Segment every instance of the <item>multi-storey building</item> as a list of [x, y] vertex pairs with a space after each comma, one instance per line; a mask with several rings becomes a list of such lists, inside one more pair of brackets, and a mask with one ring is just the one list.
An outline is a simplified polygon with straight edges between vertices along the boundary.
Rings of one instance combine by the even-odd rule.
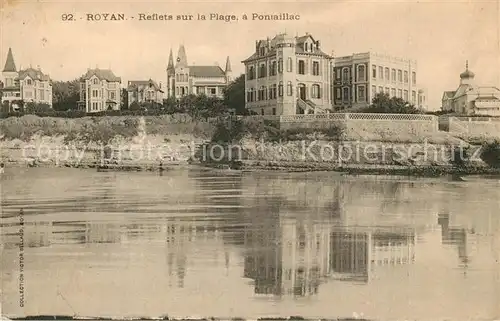
[[15, 101], [22, 101], [25, 103], [33, 102], [34, 103], [46, 104], [52, 107], [52, 84], [49, 76], [43, 73], [39, 67], [35, 69], [31, 67], [26, 69], [17, 70], [11, 48], [9, 48], [8, 54], [4, 68], [2, 72], [2, 81], [4, 85], [2, 89], [2, 102], [7, 101], [11, 104]]
[[146, 81], [129, 81], [127, 89], [128, 95], [128, 107], [135, 102], [139, 104], [144, 103], [154, 103], [163, 104], [163, 94], [164, 92], [161, 88], [155, 81], [150, 79]]
[[79, 108], [86, 111], [88, 113], [93, 113], [108, 110], [120, 110], [120, 90], [121, 78], [114, 75], [113, 71], [106, 69], [97, 69], [88, 69], [86, 73], [80, 78], [80, 95]]
[[307, 34], [298, 38], [284, 34], [277, 35], [273, 39], [257, 40], [255, 46], [255, 52], [248, 58], [243, 61], [245, 68], [245, 76], [246, 108], [254, 113], [265, 115], [288, 115], [318, 113], [324, 113], [331, 109], [332, 103], [332, 97], [330, 92], [331, 78], [331, 66], [333, 58], [321, 50], [320, 41], [314, 39], [313, 35]]
[[185, 48], [182, 44], [179, 49], [175, 65], [172, 51], [170, 51], [167, 69], [167, 85], [166, 92], [168, 97], [180, 98], [190, 94], [196, 94], [194, 95], [204, 94], [211, 97], [223, 98], [225, 88], [232, 80], [232, 71], [229, 56], [226, 59], [226, 65], [224, 71], [219, 65], [189, 65], [187, 59]]
[[488, 87], [480, 86], [476, 86], [474, 80], [475, 74], [468, 69], [468, 63], [466, 63], [466, 70], [460, 74], [460, 84], [456, 91], [444, 91], [442, 98], [442, 109], [445, 111], [451, 111], [455, 113], [467, 115], [479, 115], [500, 116], [500, 89], [492, 86]]
[[334, 63], [334, 83], [332, 96], [334, 97], [334, 105], [336, 110], [355, 109], [368, 107], [376, 94], [382, 92], [394, 97], [399, 97], [417, 106], [425, 107], [426, 102], [425, 91], [418, 87], [417, 78], [417, 62], [412, 60], [383, 55], [370, 52], [358, 53], [348, 56], [336, 57]]

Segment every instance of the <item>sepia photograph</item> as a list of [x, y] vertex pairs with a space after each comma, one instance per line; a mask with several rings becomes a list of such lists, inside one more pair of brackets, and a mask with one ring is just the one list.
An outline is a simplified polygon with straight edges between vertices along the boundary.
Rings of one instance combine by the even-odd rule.
[[173, 0], [0, 0], [0, 320], [129, 320], [296, 321], [300, 320], [387, 321], [500, 321], [500, 0], [219, 0], [215, 1]]

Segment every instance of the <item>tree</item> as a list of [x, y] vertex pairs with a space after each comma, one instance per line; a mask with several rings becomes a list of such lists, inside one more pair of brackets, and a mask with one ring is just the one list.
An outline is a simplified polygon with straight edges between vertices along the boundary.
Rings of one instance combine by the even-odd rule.
[[422, 112], [412, 104], [406, 101], [401, 98], [393, 97], [391, 98], [388, 94], [384, 93], [378, 93], [373, 99], [371, 105], [367, 108], [361, 111], [369, 113], [383, 113], [406, 114], [418, 114]]
[[129, 109], [128, 102], [128, 92], [126, 88], [122, 88], [121, 91], [121, 104], [120, 108], [123, 110]]
[[179, 108], [177, 100], [173, 97], [168, 97], [168, 98], [163, 100], [163, 107], [166, 113], [169, 114], [179, 113], [181, 112]]
[[67, 110], [74, 110], [78, 109], [78, 102], [80, 99], [80, 83], [78, 79], [70, 81], [55, 81], [52, 83], [53, 103], [53, 109], [56, 110], [66, 111]]
[[1, 112], [6, 113], [10, 112], [10, 105], [9, 101], [3, 101], [1, 104]]
[[224, 91], [224, 104], [230, 109], [234, 110], [237, 115], [248, 115], [248, 111], [245, 107], [245, 76], [246, 75], [242, 74], [229, 84]]
[[51, 109], [50, 105], [43, 103], [39, 103], [29, 102], [25, 104], [25, 112], [28, 113], [42, 113], [50, 111]]
[[129, 107], [130, 110], [134, 110], [136, 111], [141, 109], [141, 107], [137, 101], [135, 101], [131, 103]]

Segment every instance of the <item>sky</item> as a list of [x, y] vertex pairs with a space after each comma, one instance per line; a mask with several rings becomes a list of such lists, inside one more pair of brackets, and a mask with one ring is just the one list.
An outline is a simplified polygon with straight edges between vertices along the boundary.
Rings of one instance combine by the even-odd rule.
[[[442, 91], [456, 89], [459, 82], [459, 75], [465, 68], [465, 61], [469, 60], [469, 67], [476, 75], [476, 84], [500, 87], [500, 5], [498, 0], [480, 1], [441, 0], [427, 1], [401, 0], [292, 1], [154, 1], [128, 0], [82, 1], [78, 2], [61, 0], [42, 1], [1, 0], [0, 61], [3, 70], [8, 48], [12, 48], [17, 67], [38, 66], [54, 80], [72, 80], [84, 74], [88, 68], [110, 68], [122, 81], [148, 79], [165, 81], [169, 50], [173, 50], [175, 57], [180, 44], [184, 44], [189, 64], [202, 65], [225, 64], [226, 57], [230, 56], [234, 76], [244, 72], [242, 61], [255, 51], [255, 41], [286, 32], [293, 35], [302, 35], [308, 32], [321, 42], [323, 51], [338, 56], [370, 51], [417, 60], [419, 86], [427, 89], [429, 109], [440, 109]], [[300, 15], [299, 21], [274, 21], [242, 20], [242, 15], [287, 13]], [[193, 21], [138, 21], [139, 13], [152, 14], [193, 15]], [[87, 14], [124, 13], [127, 21], [87, 21]], [[229, 22], [209, 20], [197, 20], [197, 14], [211, 14], [232, 15], [239, 17], [238, 21]], [[72, 14], [75, 21], [62, 21], [63, 14]]]

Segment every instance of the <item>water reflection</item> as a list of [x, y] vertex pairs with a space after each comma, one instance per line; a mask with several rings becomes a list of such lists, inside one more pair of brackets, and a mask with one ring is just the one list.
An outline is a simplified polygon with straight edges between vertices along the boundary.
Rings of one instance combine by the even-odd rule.
[[[3, 286], [6, 294], [5, 311], [13, 315], [38, 314], [67, 314], [72, 308], [80, 315], [139, 315], [204, 316], [208, 315], [253, 317], [262, 315], [349, 316], [358, 308], [371, 318], [401, 318], [426, 319], [445, 316], [467, 316], [492, 318], [499, 287], [498, 262], [498, 186], [454, 184], [424, 181], [400, 181], [347, 178], [326, 174], [240, 173], [231, 174], [202, 170], [170, 171], [164, 176], [141, 173], [104, 173], [35, 169], [32, 176], [18, 175], [16, 180], [3, 180], [2, 198]], [[21, 207], [24, 211], [25, 278], [31, 297], [23, 311], [16, 302], [18, 283], [19, 214]], [[481, 190], [485, 200], [478, 202], [475, 196]], [[136, 293], [141, 299], [128, 298], [125, 293]], [[99, 295], [82, 297], [86, 290]], [[49, 181], [54, 193], [46, 192]], [[302, 304], [287, 305], [288, 299]], [[343, 302], [333, 309], [332, 302]], [[61, 184], [52, 183], [59, 176]]]

